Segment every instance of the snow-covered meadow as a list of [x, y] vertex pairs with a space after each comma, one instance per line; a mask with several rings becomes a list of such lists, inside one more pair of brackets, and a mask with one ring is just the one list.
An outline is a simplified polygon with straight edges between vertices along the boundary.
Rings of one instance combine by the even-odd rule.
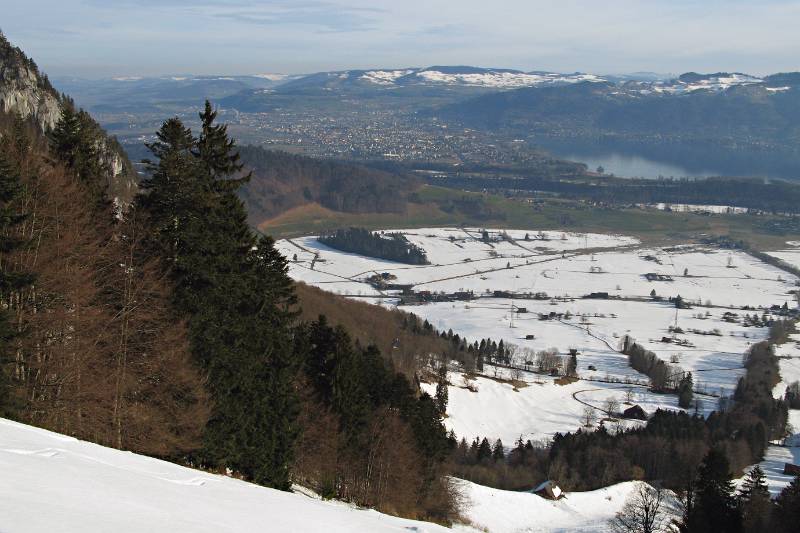
[[[494, 533], [509, 533], [528, 532], [532, 533], [561, 531], [606, 532], [610, 530], [609, 522], [624, 505], [625, 501], [632, 495], [642, 482], [629, 482], [621, 483], [593, 491], [568, 493], [566, 497], [556, 501], [544, 499], [529, 492], [514, 492], [495, 489], [460, 480], [456, 480], [467, 504], [466, 516], [475, 527]], [[677, 500], [670, 492], [666, 502], [665, 514], [678, 517]]]
[[[460, 372], [452, 372], [447, 423], [459, 436], [500, 438], [509, 445], [520, 436], [536, 439], [579, 428], [586, 403], [600, 408], [608, 395], [622, 396], [626, 387], [636, 389], [636, 404], [651, 412], [658, 407], [678, 409], [674, 396], [655, 394], [646, 390], [647, 377], [629, 367], [627, 357], [619, 352], [621, 340], [626, 334], [667, 362], [693, 374], [700, 410], [705, 413], [717, 407], [717, 397], [730, 395], [743, 372], [742, 359], [749, 346], [768, 337], [768, 329], [760, 324], [761, 318], [771, 316], [772, 306], [795, 306], [796, 277], [743, 252], [698, 245], [686, 245], [661, 248], [647, 247], [630, 236], [521, 229], [504, 231], [478, 228], [426, 228], [398, 231], [428, 254], [429, 265], [408, 265], [334, 250], [309, 237], [278, 241], [277, 246], [289, 260], [291, 277], [339, 294], [415, 313], [441, 331], [451, 330], [471, 342], [487, 337], [517, 346], [522, 361], [539, 351], [554, 348], [561, 354], [577, 348], [579, 382], [561, 386], [541, 375], [524, 372], [521, 380], [529, 383], [520, 389], [496, 379], [490, 365], [469, 389], [463, 385]], [[450, 298], [421, 304], [404, 296], [399, 287], [430, 294], [472, 292], [473, 299]], [[395, 288], [375, 286], [368, 280], [379, 273], [389, 277]], [[678, 310], [671, 299], [680, 296], [689, 306]], [[787, 375], [793, 373], [794, 360], [786, 360]]]
[[800, 268], [800, 241], [787, 241], [788, 248], [778, 251], [770, 252], [770, 255], [782, 260], [788, 264], [796, 268]]
[[505, 532], [521, 531], [552, 532], [570, 530], [603, 531], [608, 520], [621, 509], [638, 482], [623, 483], [591, 492], [571, 493], [559, 501], [549, 501], [532, 494], [496, 490], [459, 480], [455, 481], [464, 497], [463, 515], [472, 523], [468, 525], [456, 524], [452, 530], [435, 524], [404, 519], [334, 501], [323, 501], [298, 487], [298, 493], [287, 493], [131, 453], [104, 447], [0, 418], [0, 529], [5, 533], [36, 533], [165, 532], [176, 533], [272, 531], [291, 532], [442, 532], [455, 530], [472, 533], [480, 531]]
[[[651, 393], [645, 386], [628, 384], [596, 382], [581, 380], [564, 385], [556, 384], [554, 378], [523, 372], [519, 383], [511, 384], [506, 369], [498, 369], [499, 379], [492, 376], [479, 376], [472, 379], [461, 373], [450, 373], [448, 379], [450, 383], [447, 417], [444, 421], [446, 428], [469, 441], [479, 438], [501, 439], [505, 446], [511, 447], [517, 439], [536, 441], [549, 441], [556, 433], [576, 430], [585, 424], [583, 419], [586, 406], [594, 407], [596, 414], [595, 424], [606, 415], [603, 411], [607, 399], [614, 398], [623, 409], [628, 407], [626, 397], [630, 394], [632, 404], [640, 405], [649, 415], [660, 409], [680, 410], [675, 395]], [[712, 398], [698, 406], [703, 415], [716, 407], [716, 401]], [[644, 423], [639, 421], [618, 419], [614, 424], [633, 426]], [[421, 387], [432, 395], [435, 391], [435, 385], [423, 383]]]
[[361, 510], [343, 503], [323, 501], [299, 494], [292, 494], [262, 487], [232, 478], [199, 471], [140, 455], [108, 448], [0, 418], [0, 528], [4, 533], [97, 532], [137, 533], [145, 531], [178, 533], [268, 531], [317, 532], [398, 532], [402, 531], [443, 532], [448, 530], [442, 526], [393, 517], [370, 510]]

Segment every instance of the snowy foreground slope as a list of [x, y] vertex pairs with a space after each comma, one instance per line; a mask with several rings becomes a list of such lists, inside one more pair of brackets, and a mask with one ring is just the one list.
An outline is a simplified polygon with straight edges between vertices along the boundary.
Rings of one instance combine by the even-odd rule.
[[[458, 485], [469, 505], [467, 515], [473, 526], [492, 533], [578, 532], [601, 532], [610, 531], [609, 522], [623, 506], [626, 500], [641, 483], [636, 481], [621, 483], [593, 491], [568, 494], [558, 501], [547, 500], [526, 492], [512, 492], [495, 489], [460, 480]], [[668, 500], [668, 508], [666, 512], [675, 515], [677, 501], [672, 495]]]
[[439, 532], [447, 529], [437, 525], [402, 519], [367, 510], [359, 510], [340, 503], [319, 501], [299, 494], [291, 494], [261, 487], [231, 478], [209, 474], [162, 461], [85, 442], [40, 429], [0, 419], [0, 533], [65, 532], [137, 532], [202, 533], [271, 531], [278, 532], [396, 532], [400, 531]]
[[[0, 418], [0, 533], [65, 532], [171, 532], [332, 532], [435, 532], [453, 531], [438, 525], [393, 517], [370, 510], [360, 510], [339, 502], [325, 502], [302, 495], [276, 491], [230, 478], [206, 473], [170, 463], [77, 440], [73, 438]], [[530, 493], [503, 491], [457, 480], [465, 505], [463, 514], [472, 525], [457, 525], [454, 529], [461, 532], [489, 531], [493, 533], [518, 532], [606, 531], [608, 519], [621, 509], [626, 499], [637, 486], [637, 482], [623, 483], [591, 492], [569, 494], [555, 503]]]

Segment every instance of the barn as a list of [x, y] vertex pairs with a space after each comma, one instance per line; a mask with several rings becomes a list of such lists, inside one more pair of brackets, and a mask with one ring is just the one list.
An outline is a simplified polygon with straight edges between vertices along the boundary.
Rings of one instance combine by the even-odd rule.
[[551, 480], [547, 480], [536, 487], [532, 492], [537, 495], [546, 499], [557, 500], [563, 497], [564, 495], [563, 491], [560, 488], [555, 482]]
[[627, 419], [647, 420], [647, 415], [645, 411], [638, 405], [634, 405], [626, 409], [623, 413], [623, 417]]
[[783, 473], [787, 475], [800, 476], [800, 465], [797, 465], [789, 463], [785, 463]]

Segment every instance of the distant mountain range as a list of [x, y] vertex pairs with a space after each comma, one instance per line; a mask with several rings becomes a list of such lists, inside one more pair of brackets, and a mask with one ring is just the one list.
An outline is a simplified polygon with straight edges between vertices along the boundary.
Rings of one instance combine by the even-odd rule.
[[[746, 174], [800, 178], [800, 73], [776, 74], [760, 78], [741, 73], [687, 74], [671, 80], [580, 83], [557, 87], [529, 87], [475, 96], [424, 111], [442, 122], [480, 130], [506, 134], [515, 138], [526, 138], [555, 150], [554, 142], [562, 145], [561, 151], [582, 149], [607, 153], [625, 153], [641, 155], [658, 161], [674, 161], [691, 168], [718, 168], [731, 175]], [[563, 148], [565, 143], [573, 144], [572, 148]]]
[[166, 104], [199, 105], [206, 99], [217, 100], [246, 90], [261, 90], [278, 86], [300, 77], [280, 74], [263, 74], [258, 75], [224, 76], [206, 76], [180, 75], [156, 77], [118, 77], [92, 80], [72, 77], [55, 78], [52, 83], [61, 91], [75, 96], [79, 104], [92, 110], [101, 112], [132, 108], [143, 111], [149, 108]]
[[414, 86], [453, 86], [501, 89], [548, 85], [560, 85], [586, 81], [601, 81], [605, 78], [589, 74], [578, 73], [568, 74], [536, 71], [532, 73], [509, 69], [483, 68], [467, 66], [433, 66], [425, 68], [353, 70], [317, 73], [284, 84], [281, 90], [293, 90], [309, 88], [322, 88], [331, 89], [351, 87], [368, 88], [396, 88]]
[[800, 119], [800, 73], [780, 74], [760, 78], [738, 73], [697, 74], [689, 73], [672, 80], [580, 83], [559, 87], [530, 87], [476, 96], [443, 107], [432, 112], [442, 117], [476, 127], [495, 129], [501, 128], [526, 132], [537, 131], [568, 130], [572, 135], [590, 132], [601, 133], [690, 135], [700, 133], [707, 137], [736, 137], [792, 143], [798, 140]]
[[344, 93], [371, 95], [399, 91], [405, 95], [455, 94], [465, 96], [527, 88], [562, 87], [583, 83], [611, 84], [627, 95], [668, 94], [685, 94], [699, 91], [716, 92], [740, 86], [760, 86], [772, 92], [786, 91], [800, 84], [800, 73], [777, 74], [761, 78], [743, 73], [683, 74], [677, 77], [644, 72], [622, 75], [599, 75], [577, 72], [568, 74], [543, 71], [525, 72], [511, 69], [464, 66], [433, 66], [425, 68], [351, 70], [323, 72], [306, 75], [263, 74], [257, 75], [209, 76], [180, 75], [156, 77], [119, 77], [96, 80], [73, 78], [57, 78], [53, 84], [62, 92], [76, 95], [81, 105], [100, 111], [121, 107], [196, 103], [206, 98], [218, 101], [225, 106], [250, 111], [262, 94], [327, 94]]

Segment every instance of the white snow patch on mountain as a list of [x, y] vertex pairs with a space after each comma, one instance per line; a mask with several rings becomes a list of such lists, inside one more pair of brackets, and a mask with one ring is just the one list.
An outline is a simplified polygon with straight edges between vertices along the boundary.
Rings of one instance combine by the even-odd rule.
[[445, 73], [434, 70], [426, 70], [416, 73], [416, 76], [429, 83], [443, 84], [506, 88], [512, 88], [558, 84], [576, 83], [583, 81], [605, 81], [598, 76], [586, 74], [577, 74], [569, 75], [550, 73], [525, 73], [494, 71], [489, 71], [482, 73]]
[[252, 76], [254, 77], [264, 79], [271, 81], [280, 81], [284, 80], [289, 77], [289, 75], [283, 74], [266, 73], [264, 74], [256, 74]]
[[735, 86], [751, 85], [763, 83], [762, 79], [751, 75], [735, 73], [723, 76], [714, 76], [708, 77], [694, 81], [687, 82], [679, 80], [673, 80], [656, 82], [652, 84], [652, 90], [663, 93], [676, 94], [688, 93], [698, 91], [709, 91], [714, 92], [723, 91]]
[[392, 85], [399, 78], [410, 74], [414, 72], [414, 70], [405, 69], [407, 70], [378, 70], [365, 72], [359, 79], [382, 85]]

